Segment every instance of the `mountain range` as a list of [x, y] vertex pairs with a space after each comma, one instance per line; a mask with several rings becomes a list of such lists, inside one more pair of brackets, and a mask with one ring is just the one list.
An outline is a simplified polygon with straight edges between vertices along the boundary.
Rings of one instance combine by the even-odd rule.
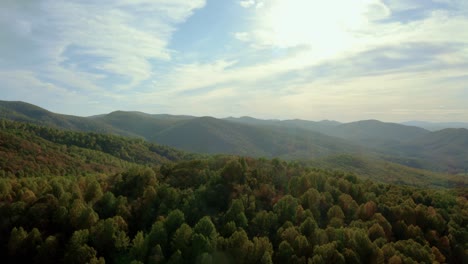
[[448, 128], [464, 128], [468, 129], [468, 123], [464, 122], [439, 122], [435, 123], [435, 122], [414, 121], [413, 121], [410, 121], [406, 122], [401, 123], [404, 125], [415, 126], [423, 128], [431, 131], [435, 131], [442, 130]]
[[5, 119], [70, 130], [111, 134], [144, 139], [150, 142], [177, 148], [185, 151], [210, 154], [230, 154], [270, 158], [298, 159], [305, 162], [335, 156], [350, 155], [373, 162], [397, 163], [401, 165], [443, 173], [458, 174], [465, 174], [468, 169], [468, 130], [463, 128], [448, 128], [436, 131], [431, 131], [420, 127], [374, 120], [365, 120], [348, 123], [342, 123], [334, 121], [280, 120], [265, 120], [248, 117], [218, 119], [211, 117], [198, 117], [187, 115], [150, 114], [139, 112], [116, 111], [112, 113], [88, 117], [71, 116], [54, 113], [34, 105], [23, 102], [0, 101], [0, 119]]

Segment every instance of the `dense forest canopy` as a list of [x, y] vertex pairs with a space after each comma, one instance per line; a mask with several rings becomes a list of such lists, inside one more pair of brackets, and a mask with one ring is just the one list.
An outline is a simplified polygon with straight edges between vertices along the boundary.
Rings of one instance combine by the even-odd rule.
[[379, 183], [364, 179], [353, 173], [321, 169], [293, 161], [232, 156], [200, 156], [188, 154], [139, 140], [99, 134], [64, 131], [9, 121], [2, 121], [0, 144], [1, 170], [0, 189], [0, 258], [9, 263], [290, 263], [466, 263], [468, 256], [468, 193], [464, 185], [449, 189], [431, 189]]

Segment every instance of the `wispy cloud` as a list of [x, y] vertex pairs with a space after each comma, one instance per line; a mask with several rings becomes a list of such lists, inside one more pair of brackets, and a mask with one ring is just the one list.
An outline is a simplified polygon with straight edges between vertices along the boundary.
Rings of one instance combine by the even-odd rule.
[[[468, 28], [468, 2], [463, 0], [406, 1], [402, 0], [365, 0], [356, 2], [345, 0], [315, 1], [303, 0], [235, 1], [221, 13], [203, 11], [197, 18], [196, 12], [206, 5], [205, 0], [107, 0], [91, 2], [86, 0], [60, 1], [20, 1], [6, 0], [0, 6], [0, 81], [12, 89], [1, 93], [2, 97], [37, 102], [51, 100], [79, 105], [91, 101], [99, 102], [98, 106], [86, 110], [70, 107], [70, 112], [79, 111], [84, 114], [120, 109], [218, 116], [247, 115], [270, 118], [338, 119], [342, 121], [369, 118], [392, 120], [424, 119], [425, 112], [431, 120], [468, 120], [466, 77], [468, 70], [468, 31], [461, 29]], [[192, 34], [186, 38], [174, 38], [174, 33]], [[179, 27], [185, 22], [194, 23], [180, 32]], [[191, 43], [173, 43], [178, 40], [193, 40], [197, 47]], [[197, 38], [198, 32], [203, 32], [203, 40]], [[230, 17], [230, 25], [226, 21], [222, 17]]]
[[[70, 81], [67, 86], [82, 86], [83, 82], [94, 81], [107, 76], [123, 76], [128, 81], [118, 86], [118, 89], [130, 89], [151, 77], [152, 73], [151, 59], [162, 60], [170, 60], [171, 52], [167, 47], [176, 25], [184, 21], [192, 14], [194, 10], [201, 7], [205, 4], [203, 0], [185, 1], [176, 0], [136, 1], [57, 1], [45, 0], [43, 1], [7, 1], [6, 6], [1, 13], [4, 18], [0, 23], [2, 30], [7, 34], [6, 38], [12, 41], [11, 46], [4, 52], [10, 52], [21, 57], [28, 56], [32, 61], [37, 59], [37, 63], [29, 65], [30, 70], [35, 73], [42, 72], [46, 78], [55, 79], [60, 82]], [[35, 50], [25, 53], [21, 46], [24, 41], [30, 42]], [[72, 76], [83, 81], [68, 79]], [[90, 60], [80, 60], [84, 57], [93, 58]], [[88, 83], [86, 87], [96, 86]], [[17, 42], [19, 47], [14, 47]], [[13, 30], [4, 30], [9, 28]]]
[[252, 0], [247, 0], [243, 1], [240, 1], [239, 3], [242, 7], [247, 8], [248, 8], [255, 5], [256, 3], [256, 1]]

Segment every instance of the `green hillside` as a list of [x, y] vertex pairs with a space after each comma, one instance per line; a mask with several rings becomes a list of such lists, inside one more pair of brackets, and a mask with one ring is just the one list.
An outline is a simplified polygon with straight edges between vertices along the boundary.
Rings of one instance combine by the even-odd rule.
[[326, 169], [339, 170], [355, 173], [359, 175], [378, 182], [382, 182], [394, 184], [399, 184], [431, 188], [450, 188], [462, 186], [468, 186], [468, 177], [465, 175], [455, 175], [444, 173], [438, 173], [427, 170], [414, 168], [385, 160], [374, 156], [339, 154], [313, 160], [309, 163], [314, 166]]
[[[226, 154], [245, 155], [257, 157], [279, 157], [289, 159], [307, 159], [340, 153], [358, 153], [362, 151], [360, 147], [340, 139], [306, 129], [310, 125], [316, 122], [293, 120], [279, 124], [279, 121], [248, 118], [236, 119], [230, 118], [225, 120], [208, 117], [174, 116], [168, 115], [152, 115], [143, 113], [118, 111], [106, 115], [96, 116], [94, 120], [103, 122], [114, 127], [143, 137], [150, 141], [192, 152], [215, 154]], [[323, 126], [332, 127], [336, 123], [323, 121]]]
[[7, 119], [16, 121], [25, 122], [46, 126], [79, 131], [84, 131], [117, 134], [128, 136], [132, 136], [132, 134], [128, 132], [114, 128], [103, 123], [90, 119], [82, 117], [67, 115], [57, 114], [31, 104], [23, 102], [7, 101], [0, 101], [0, 119]]
[[146, 142], [140, 139], [132, 139], [116, 136], [102, 134], [67, 131], [20, 122], [1, 120], [0, 141], [0, 173], [7, 176], [62, 174], [69, 175], [79, 175], [98, 172], [106, 173], [120, 171], [133, 165], [155, 165], [170, 161], [177, 161], [189, 155], [173, 149]]
[[[198, 155], [186, 153], [139, 139], [126, 138], [118, 136], [62, 130], [13, 121], [1, 120], [0, 167], [2, 175], [46, 175], [53, 174], [80, 175], [92, 173], [107, 173], [121, 171], [131, 166], [142, 165], [148, 165], [153, 166], [171, 161], [191, 159]], [[446, 188], [466, 184], [463, 175], [459, 176], [435, 173], [420, 169], [416, 169], [383, 160], [373, 156], [367, 156], [360, 154], [334, 154], [330, 155], [330, 148], [338, 153], [343, 150], [343, 146], [339, 146], [335, 140], [321, 152], [320, 145], [315, 149], [303, 149], [304, 153], [317, 153], [315, 158], [305, 159], [301, 161], [321, 168], [353, 172], [367, 178], [380, 182], [437, 188], [442, 187]], [[169, 130], [170, 134], [174, 139], [183, 138], [187, 139], [181, 144], [192, 144], [195, 148], [200, 147], [207, 148], [203, 144], [217, 143], [213, 146], [223, 146], [215, 140], [222, 142], [232, 142], [224, 149], [213, 149], [213, 153], [228, 153], [229, 149], [258, 149], [258, 153], [246, 152], [245, 156], [266, 156], [267, 151], [271, 152], [276, 151], [279, 157], [281, 151], [288, 153], [286, 157], [291, 158], [292, 150], [282, 149], [278, 146], [288, 145], [295, 149], [313, 146], [310, 142], [314, 142], [313, 135], [305, 142], [300, 142], [294, 135], [285, 133], [277, 137], [284, 141], [272, 146], [268, 145], [271, 139], [262, 137], [261, 129], [258, 135], [253, 133], [247, 142], [238, 141], [232, 131], [236, 131], [229, 126], [223, 131], [202, 127], [202, 131], [198, 134], [194, 133], [197, 129], [182, 126], [175, 130]], [[207, 136], [206, 131], [219, 131], [219, 134], [214, 134]], [[206, 126], [214, 119], [206, 118]], [[239, 138], [244, 138], [247, 133], [242, 132]], [[182, 135], [176, 133], [183, 133], [189, 131], [193, 133]], [[194, 125], [205, 124], [197, 120]], [[302, 153], [298, 153], [296, 157], [303, 157]], [[269, 147], [266, 152], [261, 147]], [[293, 144], [302, 145], [297, 147]]]
[[448, 128], [464, 128], [468, 129], [468, 123], [464, 122], [433, 122], [413, 121], [407, 121], [409, 122], [404, 122], [401, 124], [407, 125], [420, 127], [431, 131], [435, 131], [442, 130]]
[[[213, 154], [227, 154], [246, 155], [258, 157], [278, 157], [290, 159], [296, 158], [305, 159], [340, 153], [357, 153], [363, 151], [359, 147], [342, 140], [305, 129], [310, 124], [315, 122], [292, 120], [293, 125], [282, 124], [278, 125], [268, 122], [261, 126], [207, 117], [201, 117], [162, 115], [153, 115], [137, 112], [116, 111], [106, 115], [95, 116], [87, 118], [55, 114], [41, 108], [23, 102], [2, 102], [3, 110], [2, 116], [9, 119], [73, 130], [109, 133], [142, 138], [152, 142], [194, 152]], [[337, 124], [329, 122], [324, 122], [331, 126]]]
[[146, 114], [139, 112], [129, 112], [119, 111], [92, 117], [80, 117], [56, 114], [27, 103], [0, 101], [0, 117], [7, 119], [76, 131], [84, 131], [120, 135], [143, 139], [155, 143], [187, 151], [208, 154], [230, 154], [257, 157], [309, 160], [333, 155], [348, 154], [370, 157], [419, 169], [424, 169], [447, 174], [466, 174], [468, 151], [467, 145], [468, 135], [465, 130], [444, 130], [431, 132], [421, 128], [392, 123], [387, 123], [374, 120], [367, 120], [342, 124], [334, 121], [280, 120], [262, 120], [249, 117], [218, 119], [210, 117], [202, 117]]
[[364, 120], [340, 125], [329, 131], [328, 134], [362, 144], [370, 146], [370, 147], [399, 142], [409, 141], [429, 133], [427, 130], [417, 127], [407, 126], [394, 123], [387, 123], [375, 120]]
[[277, 157], [289, 159], [299, 159], [312, 158], [339, 153], [357, 153], [362, 151], [360, 147], [349, 143], [343, 140], [315, 132], [297, 128], [293, 128], [274, 126], [260, 126], [236, 123], [208, 117], [202, 117], [189, 120], [180, 123], [165, 130], [156, 136], [156, 140], [160, 143], [186, 150], [195, 152], [208, 153], [224, 153], [240, 155], [245, 155], [257, 157]]
[[150, 141], [156, 142], [157, 140], [156, 135], [163, 130], [176, 124], [181, 121], [188, 120], [196, 117], [163, 115], [154, 115], [138, 112], [116, 111], [106, 115], [91, 117], [92, 120], [105, 124], [121, 131], [125, 131], [144, 138]]
[[240, 123], [260, 126], [264, 125], [269, 126], [276, 126], [292, 128], [297, 128], [326, 133], [341, 124], [341, 123], [334, 121], [324, 120], [316, 122], [317, 121], [311, 121], [298, 119], [284, 120], [263, 120], [245, 116], [238, 118], [230, 117], [223, 120]]
[[392, 149], [400, 155], [416, 158], [422, 161], [422, 166], [423, 168], [446, 172], [454, 174], [461, 173], [466, 173], [468, 170], [468, 130], [463, 128], [457, 129], [445, 129], [427, 134], [412, 141], [406, 142], [402, 144], [394, 146]]

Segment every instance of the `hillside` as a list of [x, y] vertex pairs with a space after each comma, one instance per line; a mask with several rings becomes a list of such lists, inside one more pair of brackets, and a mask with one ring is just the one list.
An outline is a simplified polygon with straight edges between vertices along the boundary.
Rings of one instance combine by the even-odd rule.
[[335, 121], [323, 120], [318, 122], [298, 119], [284, 120], [263, 120], [245, 116], [245, 117], [236, 118], [232, 117], [227, 118], [223, 119], [225, 120], [233, 122], [246, 124], [260, 126], [273, 126], [286, 127], [292, 129], [297, 128], [311, 131], [320, 132], [326, 134], [332, 130], [336, 127], [342, 123]]
[[226, 153], [231, 154], [267, 157], [274, 157], [306, 159], [318, 157], [340, 152], [353, 153], [361, 152], [361, 148], [339, 139], [331, 137], [315, 132], [297, 128], [292, 129], [287, 127], [269, 126], [260, 126], [236, 123], [208, 117], [202, 117], [181, 122], [174, 126], [168, 128], [161, 133], [155, 136], [160, 143], [190, 151], [206, 153]]
[[129, 112], [117, 111], [107, 115], [103, 115], [93, 118], [119, 129], [139, 135], [150, 141], [188, 151], [212, 154], [225, 154], [248, 155], [258, 157], [274, 157], [306, 159], [341, 152], [361, 152], [360, 148], [342, 140], [304, 129], [309, 125], [316, 122], [302, 121], [291, 121], [291, 124], [273, 120], [263, 120], [246, 117], [238, 119], [231, 118], [221, 119], [205, 117], [159, 115], [153, 115], [136, 112]]
[[[2, 116], [9, 119], [74, 130], [109, 133], [127, 136], [140, 137], [152, 142], [194, 152], [211, 154], [218, 153], [256, 156], [257, 157], [274, 157], [308, 159], [338, 153], [358, 153], [362, 152], [361, 148], [345, 141], [305, 129], [310, 126], [314, 126], [315, 122], [298, 120], [287, 121], [279, 125], [272, 121], [257, 121], [249, 123], [205, 117], [161, 115], [154, 115], [137, 112], [116, 111], [109, 114], [96, 116], [87, 118], [55, 114], [43, 109], [26, 103], [16, 102], [2, 102], [3, 110]], [[319, 122], [326, 127], [335, 126], [335, 122]], [[243, 120], [255, 120], [248, 118], [244, 118]]]
[[51, 174], [80, 175], [91, 173], [107, 173], [120, 171], [131, 166], [140, 165], [156, 165], [171, 161], [180, 160], [190, 155], [169, 148], [146, 142], [140, 139], [132, 139], [116, 136], [100, 134], [68, 131], [19, 122], [2, 120], [0, 134], [0, 173], [5, 176], [12, 175], [18, 176], [29, 175], [47, 175]]
[[[152, 143], [141, 140], [109, 135], [61, 130], [19, 122], [2, 120], [0, 133], [0, 174], [5, 175], [40, 175], [57, 174], [76, 175], [117, 172], [132, 166], [146, 165], [153, 166], [172, 161], [189, 160], [200, 155], [186, 153]], [[316, 158], [301, 161], [323, 169], [341, 170], [356, 173], [364, 177], [380, 182], [437, 188], [442, 188], [464, 185], [463, 176], [450, 176], [412, 168], [386, 161], [373, 156], [366, 156], [362, 154], [332, 154], [318, 153]], [[236, 142], [233, 134], [229, 134], [228, 130], [207, 136], [203, 127], [200, 134], [193, 133], [196, 129], [187, 129], [183, 125], [179, 129], [168, 131], [175, 138], [187, 138], [195, 148], [205, 140], [212, 142], [220, 141], [238, 144], [214, 151], [214, 153], [226, 153], [229, 149], [252, 144], [247, 148], [262, 151], [260, 138], [256, 141], [254, 133], [251, 137], [252, 142]], [[177, 135], [185, 131], [192, 131], [191, 135]], [[230, 137], [229, 141], [222, 140], [224, 135]], [[246, 153], [245, 156], [255, 156], [254, 153]], [[211, 118], [206, 118], [206, 124], [210, 123]], [[287, 136], [283, 134], [283, 140], [288, 140]], [[303, 151], [310, 153], [317, 150], [308, 150]], [[193, 124], [204, 124], [198, 121]], [[297, 141], [293, 144], [303, 144]], [[269, 138], [262, 142], [269, 142]], [[339, 153], [340, 148], [335, 151]]]
[[312, 160], [309, 164], [319, 168], [344, 171], [354, 173], [377, 182], [382, 182], [394, 184], [400, 184], [419, 187], [434, 188], [448, 188], [464, 186], [468, 186], [468, 179], [462, 175], [457, 176], [444, 173], [439, 173], [427, 170], [415, 168], [386, 160], [374, 156], [358, 155], [340, 154]]
[[138, 112], [115, 111], [109, 114], [89, 117], [94, 121], [104, 124], [120, 131], [124, 131], [144, 138], [153, 142], [157, 141], [156, 135], [165, 129], [176, 124], [181, 121], [189, 120], [196, 117], [184, 116], [160, 115], [155, 115]]
[[0, 101], [0, 119], [6, 119], [30, 123], [58, 128], [80, 131], [84, 131], [116, 134], [128, 136], [135, 136], [130, 133], [91, 119], [82, 117], [67, 115], [57, 114], [31, 104], [23, 102], [9, 101]]
[[381, 147], [381, 146], [400, 142], [412, 140], [429, 133], [429, 131], [421, 128], [402, 125], [394, 123], [387, 123], [376, 120], [364, 120], [350, 123], [341, 124], [328, 131], [328, 134], [341, 138], [353, 141], [354, 142], [371, 147]]
[[220, 119], [209, 117], [158, 115], [135, 112], [116, 111], [112, 113], [89, 117], [80, 117], [56, 114], [27, 103], [0, 101], [0, 114], [3, 118], [76, 131], [85, 131], [127, 136], [192, 152], [211, 154], [232, 154], [259, 157], [307, 160], [345, 153], [373, 157], [420, 169], [427, 169], [439, 172], [455, 174], [465, 173], [468, 150], [465, 143], [467, 139], [466, 133], [460, 133], [457, 137], [445, 131], [431, 132], [421, 128], [392, 123], [387, 123], [375, 120], [367, 120], [343, 124], [338, 122], [325, 120], [317, 122], [304, 120], [264, 120], [248, 117]]
[[393, 149], [402, 155], [409, 157], [413, 157], [418, 159], [424, 161], [424, 168], [453, 173], [466, 173], [468, 170], [468, 130], [463, 128], [457, 129], [445, 129], [427, 134], [412, 141], [410, 141], [394, 146]]
[[405, 141], [413, 139], [428, 133], [429, 131], [418, 127], [399, 124], [382, 122], [377, 120], [365, 120], [348, 123], [341, 123], [334, 121], [323, 120], [319, 122], [295, 119], [296, 120], [263, 120], [250, 117], [232, 118], [224, 119], [234, 122], [260, 126], [278, 126], [292, 128], [298, 128], [313, 131], [363, 144], [373, 147], [374, 142], [377, 146], [387, 143], [392, 143]]
[[406, 122], [400, 123], [404, 125], [415, 126], [420, 127], [430, 131], [436, 131], [445, 129], [450, 128], [464, 128], [468, 129], [468, 123], [464, 122], [434, 122], [414, 121], [410, 121]]

